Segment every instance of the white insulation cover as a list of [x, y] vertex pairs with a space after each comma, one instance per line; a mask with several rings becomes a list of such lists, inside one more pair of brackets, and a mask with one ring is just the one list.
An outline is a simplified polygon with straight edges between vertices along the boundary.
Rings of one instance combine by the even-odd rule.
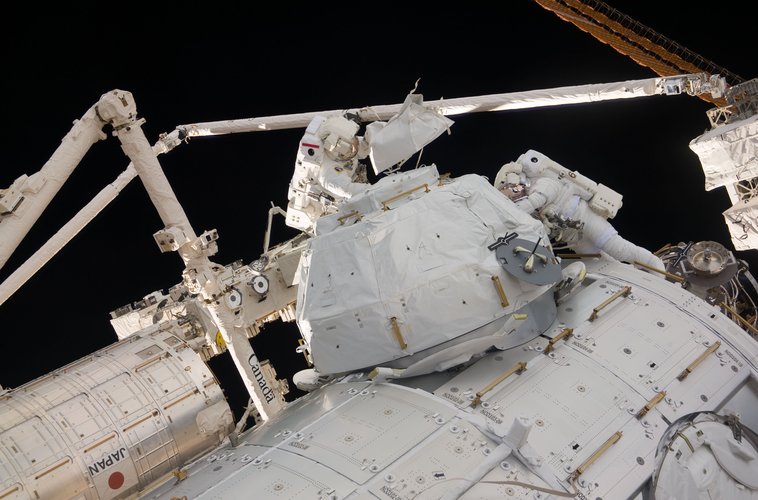
[[[518, 309], [544, 292], [549, 286], [536, 286], [521, 282], [507, 274], [487, 247], [509, 232], [516, 232], [522, 238], [547, 241], [543, 225], [519, 209], [481, 176], [467, 175], [441, 186], [433, 184], [429, 192], [418, 190], [403, 204], [393, 203], [391, 210], [378, 210], [365, 216], [356, 224], [340, 226], [313, 239], [301, 262], [301, 283], [297, 305], [297, 322], [313, 356], [315, 367], [321, 373], [335, 373], [376, 366], [420, 351], [468, 333]], [[504, 308], [492, 280], [493, 275], [499, 277], [510, 304]], [[392, 327], [393, 316], [407, 346], [403, 351]]]
[[393, 117], [386, 123], [380, 121], [369, 124], [366, 129], [366, 138], [370, 146], [370, 156], [373, 167], [376, 174], [386, 170], [396, 164], [404, 161], [427, 145], [452, 126], [453, 121], [445, 117], [441, 113], [423, 105], [422, 95], [410, 94], [406, 99], [399, 113]]
[[758, 114], [750, 118], [720, 126], [692, 140], [689, 147], [699, 156], [705, 176], [705, 189], [709, 190], [758, 176]]
[[729, 209], [723, 212], [724, 219], [730, 232], [732, 242], [736, 250], [740, 251], [754, 249], [758, 249], [758, 198], [754, 198], [750, 200], [740, 201]]

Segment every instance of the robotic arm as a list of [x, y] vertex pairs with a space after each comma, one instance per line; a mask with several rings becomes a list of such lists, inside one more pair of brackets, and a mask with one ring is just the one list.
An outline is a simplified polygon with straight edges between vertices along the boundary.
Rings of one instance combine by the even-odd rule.
[[19, 244], [93, 144], [106, 137], [102, 130], [106, 123], [98, 113], [98, 106], [102, 105], [102, 100], [90, 108], [80, 119], [75, 121], [73, 126], [51, 157], [39, 171], [31, 176], [23, 175], [17, 179], [6, 189], [0, 189], [0, 269], [5, 264]]

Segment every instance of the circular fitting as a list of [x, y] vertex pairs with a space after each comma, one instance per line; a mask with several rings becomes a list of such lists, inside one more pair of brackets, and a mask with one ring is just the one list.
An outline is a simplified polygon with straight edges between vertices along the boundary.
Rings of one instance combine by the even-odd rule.
[[225, 296], [225, 301], [227, 306], [232, 309], [239, 308], [242, 304], [242, 295], [235, 289], [231, 289]]
[[720, 273], [726, 266], [729, 260], [729, 256], [730, 252], [721, 244], [713, 241], [702, 241], [692, 245], [686, 255], [687, 262], [692, 266], [697, 274], [708, 276], [712, 276]]
[[254, 277], [250, 283], [251, 286], [255, 292], [262, 296], [266, 294], [269, 290], [269, 282], [265, 275], [260, 275]]

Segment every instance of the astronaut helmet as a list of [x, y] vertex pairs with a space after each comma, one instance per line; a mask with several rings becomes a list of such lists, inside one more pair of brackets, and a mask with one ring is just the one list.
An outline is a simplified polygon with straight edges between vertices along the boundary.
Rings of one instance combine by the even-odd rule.
[[502, 166], [495, 179], [494, 186], [507, 197], [513, 201], [523, 198], [527, 195], [526, 191], [529, 181], [523, 173], [521, 165], [516, 162], [510, 162]]
[[326, 153], [332, 160], [341, 162], [349, 160], [353, 158], [358, 154], [359, 146], [359, 139], [356, 135], [360, 126], [353, 121], [341, 116], [328, 117], [318, 130]]
[[499, 191], [512, 201], [517, 201], [528, 196], [527, 192], [527, 188], [526, 184], [522, 183], [510, 183], [503, 185]]
[[508, 184], [519, 184], [523, 179], [522, 168], [520, 164], [516, 162], [510, 162], [503, 165], [498, 172], [495, 178], [493, 185], [499, 190]]

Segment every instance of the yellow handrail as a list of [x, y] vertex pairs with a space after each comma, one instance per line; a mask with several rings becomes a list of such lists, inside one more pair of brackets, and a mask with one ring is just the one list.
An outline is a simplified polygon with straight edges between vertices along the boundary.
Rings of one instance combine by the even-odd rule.
[[598, 316], [599, 312], [610, 304], [614, 301], [623, 296], [625, 297], [629, 295], [631, 291], [631, 286], [626, 286], [615, 293], [598, 306], [594, 308], [592, 313], [590, 317], [589, 316], [589, 321], [594, 321]]
[[711, 354], [713, 353], [720, 347], [721, 343], [720, 341], [716, 341], [716, 342], [700, 355], [700, 356], [687, 366], [677, 378], [681, 381], [685, 379], [691, 372]]
[[501, 303], [502, 307], [504, 308], [509, 306], [509, 302], [501, 282], [498, 276], [494, 275], [491, 278], [499, 296]]
[[666, 396], [666, 391], [661, 391], [648, 401], [646, 404], [636, 415], [638, 419], [643, 417]]
[[555, 344], [562, 339], [567, 338], [573, 334], [573, 328], [568, 327], [561, 330], [563, 331], [550, 340], [546, 346], [543, 351], [546, 354], [550, 353], [554, 348]]
[[622, 437], [622, 431], [617, 431], [605, 442], [586, 460], [576, 469], [572, 476], [574, 480], [584, 472], [604, 453]]
[[360, 212], [356, 210], [340, 217], [337, 219], [340, 225], [344, 225], [344, 222], [348, 219], [352, 218], [353, 217], [357, 217], [358, 222], [360, 219], [361, 221], [362, 215]]
[[499, 376], [477, 393], [475, 398], [470, 405], [475, 408], [480, 403], [483, 396], [507, 378], [514, 374], [524, 372], [527, 367], [527, 362], [519, 362]]
[[400, 346], [401, 350], [405, 350], [407, 348], [407, 344], [403, 337], [396, 317], [392, 317], [390, 320], [393, 333], [397, 340]]
[[426, 193], [431, 192], [427, 183], [421, 185], [391, 197], [386, 200], [381, 202], [383, 206], [383, 210], [387, 211], [390, 209], [388, 205], [390, 203], [405, 196], [409, 195], [421, 189], [424, 189]]

